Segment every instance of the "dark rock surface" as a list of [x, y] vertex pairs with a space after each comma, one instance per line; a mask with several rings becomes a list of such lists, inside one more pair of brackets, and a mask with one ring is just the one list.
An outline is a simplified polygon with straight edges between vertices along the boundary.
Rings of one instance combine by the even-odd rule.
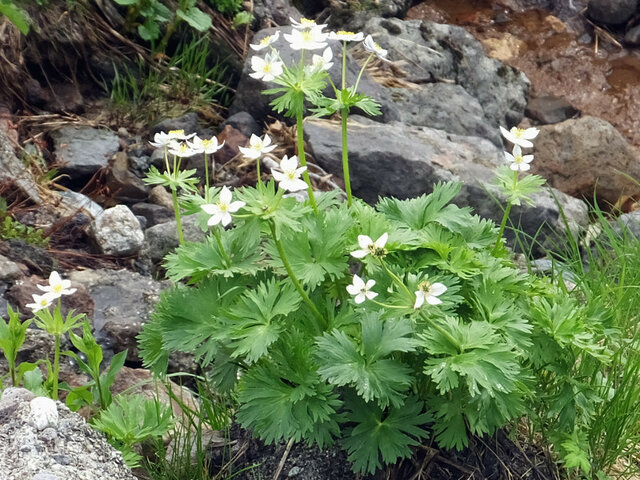
[[587, 8], [587, 13], [589, 17], [595, 21], [610, 24], [621, 24], [625, 22], [634, 15], [637, 5], [637, 0], [589, 0]]
[[62, 166], [60, 171], [69, 175], [74, 179], [86, 179], [102, 168], [106, 167], [110, 159], [120, 148], [120, 143], [116, 134], [110, 130], [85, 127], [65, 126], [51, 133], [54, 142], [56, 161]]

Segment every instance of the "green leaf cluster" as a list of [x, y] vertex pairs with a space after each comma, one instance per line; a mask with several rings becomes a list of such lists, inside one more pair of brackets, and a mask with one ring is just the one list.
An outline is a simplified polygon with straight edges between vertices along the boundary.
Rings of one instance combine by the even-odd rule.
[[[553, 339], [560, 349], [571, 348], [599, 358], [606, 353], [594, 347], [598, 332], [578, 308], [570, 325], [561, 322], [577, 306], [560, 307], [558, 292], [516, 268], [503, 251], [493, 252], [498, 230], [494, 224], [450, 203], [461, 188], [457, 183], [434, 184], [433, 193], [408, 200], [382, 198], [375, 208], [356, 200], [350, 208], [330, 198], [320, 201], [317, 215], [307, 204], [285, 197], [271, 184], [236, 190], [236, 197], [247, 203], [231, 228], [219, 231], [220, 243], [209, 238], [202, 243], [185, 244], [166, 258], [170, 276], [190, 283], [165, 292], [140, 337], [144, 365], [160, 373], [166, 371], [170, 351], [193, 352], [221, 391], [234, 391], [238, 398], [237, 421], [268, 443], [291, 439], [323, 446], [338, 442], [347, 452], [356, 472], [372, 472], [411, 455], [412, 448], [431, 435], [444, 448], [464, 448], [472, 435], [490, 434], [528, 411], [536, 371], [544, 365], [543, 335]], [[357, 305], [346, 291], [355, 271], [362, 278], [375, 280], [376, 298]], [[439, 304], [414, 308], [416, 292], [424, 282], [442, 282], [447, 288]], [[358, 235], [368, 235], [373, 241], [386, 232], [390, 238], [380, 254], [357, 260], [349, 254], [359, 248]], [[588, 329], [593, 335], [572, 334], [571, 328]]]

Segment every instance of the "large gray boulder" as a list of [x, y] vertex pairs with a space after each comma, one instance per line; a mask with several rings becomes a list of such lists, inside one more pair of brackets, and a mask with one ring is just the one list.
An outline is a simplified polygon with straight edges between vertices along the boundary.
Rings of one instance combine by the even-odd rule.
[[609, 24], [622, 24], [631, 18], [635, 13], [637, 5], [637, 0], [588, 0], [587, 13], [589, 17], [598, 22]]
[[101, 252], [108, 255], [121, 256], [125, 256], [137, 254], [142, 248], [144, 241], [144, 236], [139, 221], [129, 208], [124, 205], [117, 205], [117, 206], [107, 209], [94, 220], [90, 226], [89, 233], [92, 239], [97, 245]]
[[61, 480], [136, 480], [134, 476], [124, 462], [120, 453], [108, 443], [104, 436], [90, 427], [80, 415], [72, 412], [61, 403], [42, 397], [36, 397], [28, 390], [16, 388], [9, 388], [4, 391], [0, 400], [0, 478], [9, 480], [30, 480], [34, 479]]
[[[492, 197], [498, 194], [490, 188], [495, 176], [495, 168], [505, 163], [503, 152], [488, 140], [476, 137], [453, 135], [443, 131], [426, 127], [410, 127], [398, 122], [382, 125], [362, 117], [353, 116], [349, 124], [349, 142], [351, 182], [354, 195], [370, 203], [375, 203], [380, 196], [391, 196], [403, 199], [431, 192], [434, 183], [441, 181], [459, 181], [463, 183], [462, 190], [454, 201], [461, 206], [471, 206], [477, 214], [498, 222], [502, 219], [503, 200], [499, 206]], [[559, 200], [573, 230], [587, 225], [588, 221], [586, 203], [555, 190], [544, 190], [534, 196], [535, 207], [523, 206], [512, 210], [511, 220], [529, 235], [538, 237], [537, 242], [551, 244], [553, 233], [564, 230], [564, 223], [553, 195]], [[329, 172], [342, 177], [341, 149], [341, 132], [339, 123], [325, 120], [309, 120], [304, 124], [308, 144], [316, 161]]]
[[51, 133], [54, 143], [54, 150], [57, 162], [62, 166], [60, 171], [67, 174], [73, 179], [86, 179], [102, 168], [106, 167], [110, 159], [120, 148], [120, 144], [117, 134], [109, 130], [84, 127], [65, 126]]
[[640, 186], [627, 176], [640, 180], [640, 154], [626, 140], [615, 127], [604, 120], [594, 117], [586, 116], [578, 119], [572, 119], [553, 125], [542, 126], [539, 134], [535, 141], [535, 159], [532, 165], [532, 171], [546, 178], [553, 187], [573, 196], [592, 199], [595, 191], [597, 199], [613, 205], [623, 196], [637, 194], [640, 190]]
[[[374, 79], [365, 72], [359, 84], [359, 91], [368, 95], [380, 103], [382, 114], [373, 119], [379, 122], [399, 121], [408, 125], [427, 126], [455, 134], [486, 138], [498, 146], [503, 145], [498, 133], [498, 126], [511, 126], [519, 123], [523, 116], [529, 85], [526, 76], [496, 60], [485, 56], [481, 44], [462, 28], [426, 22], [377, 17], [368, 21], [365, 28], [382, 47], [389, 50], [389, 57], [404, 74], [381, 65], [384, 73]], [[263, 95], [262, 91], [275, 85], [249, 77], [252, 53], [247, 58], [230, 113], [246, 111], [259, 121], [274, 113], [268, 103], [273, 98]], [[334, 58], [334, 64], [329, 73], [334, 83], [339, 85], [341, 78], [341, 42], [330, 42]], [[360, 70], [360, 65], [351, 54], [363, 47], [351, 45], [347, 59], [347, 84], [352, 86]], [[287, 66], [299, 60], [299, 52], [292, 51], [282, 36], [274, 45]], [[256, 34], [255, 41], [275, 33], [276, 29], [267, 29]], [[291, 27], [280, 28], [281, 33], [290, 33]], [[333, 95], [328, 88], [325, 94]]]
[[38, 205], [41, 201], [38, 186], [29, 170], [22, 161], [17, 158], [13, 147], [9, 138], [4, 131], [0, 127], [0, 185], [10, 188], [9, 192], [13, 191], [17, 193], [19, 191], [21, 195], [25, 196]]

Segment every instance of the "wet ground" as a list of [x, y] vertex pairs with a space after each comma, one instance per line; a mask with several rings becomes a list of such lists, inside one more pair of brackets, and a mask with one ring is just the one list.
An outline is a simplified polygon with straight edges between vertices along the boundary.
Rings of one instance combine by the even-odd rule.
[[583, 16], [580, 0], [573, 0], [576, 8], [572, 9], [566, 1], [544, 9], [531, 6], [531, 0], [428, 0], [411, 8], [406, 19], [423, 19], [462, 26], [482, 42], [488, 54], [524, 72], [532, 82], [531, 97], [551, 95], [565, 98], [584, 115], [590, 115], [602, 118], [613, 124], [635, 147], [640, 148], [640, 48], [623, 48], [613, 42], [622, 42], [622, 31], [612, 31], [609, 38], [606, 31], [598, 33]]

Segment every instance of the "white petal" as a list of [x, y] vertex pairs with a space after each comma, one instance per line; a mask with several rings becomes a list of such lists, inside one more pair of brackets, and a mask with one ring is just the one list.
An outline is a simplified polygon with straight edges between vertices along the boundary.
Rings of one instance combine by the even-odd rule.
[[201, 209], [206, 213], [210, 215], [213, 215], [219, 212], [219, 208], [218, 205], [214, 204], [203, 204], [205, 205], [201, 205]]
[[362, 293], [362, 292], [355, 296], [354, 300], [356, 304], [360, 304], [364, 302], [366, 298], [365, 293]]
[[441, 304], [442, 302], [441, 300], [436, 297], [431, 295], [427, 295], [426, 298], [427, 303], [431, 304], [429, 305], [434, 305]]
[[356, 295], [362, 290], [353, 285], [348, 285], [346, 288], [347, 292], [351, 295]]
[[232, 220], [232, 218], [228, 211], [221, 214], [221, 224], [224, 226], [226, 226], [230, 224]]
[[378, 296], [378, 293], [370, 291], [367, 291], [365, 294], [368, 299], [372, 299]]
[[366, 235], [359, 235], [358, 238], [358, 243], [361, 248], [367, 250], [369, 246], [373, 244], [374, 243], [370, 237]]
[[238, 211], [238, 210], [246, 205], [246, 202], [242, 201], [235, 201], [233, 202], [232, 202], [228, 205], [227, 210], [232, 213], [234, 213]]
[[298, 179], [294, 179], [292, 180], [286, 180], [279, 183], [280, 187], [288, 191], [293, 192], [303, 190], [308, 188], [308, 186], [304, 180]]
[[527, 163], [523, 163], [521, 164], [520, 165], [520, 171], [526, 171], [530, 170], [530, 165]]
[[374, 244], [375, 244], [376, 248], [382, 249], [386, 245], [388, 238], [388, 234], [389, 233], [385, 232], [376, 240]]
[[55, 285], [60, 283], [61, 282], [61, 278], [57, 271], [52, 271], [49, 277], [49, 281], [50, 285]]
[[354, 274], [353, 277], [353, 282], [352, 284], [360, 290], [364, 287], [365, 287], [365, 284], [363, 280], [356, 274]]
[[517, 144], [515, 144], [513, 150], [513, 154], [514, 158], [518, 158], [518, 157], [522, 156], [522, 152], [521, 147]]
[[534, 157], [534, 155], [526, 155], [522, 157], [522, 162], [526, 163], [530, 163], [533, 161]]
[[371, 279], [366, 282], [366, 286], [365, 284], [364, 287], [366, 290], [370, 290], [376, 283], [376, 281], [372, 279]]
[[430, 294], [436, 296], [438, 296], [442, 294], [447, 291], [447, 287], [443, 284], [437, 282], [432, 284], [429, 290]]
[[232, 194], [230, 190], [225, 186], [221, 190], [219, 198], [220, 203], [224, 204], [228, 204], [231, 202], [232, 198]]
[[262, 144], [262, 140], [257, 135], [253, 134], [252, 134], [250, 138], [250, 145], [251, 147], [255, 147]]
[[273, 177], [277, 182], [281, 182], [286, 181], [287, 178], [285, 174], [276, 170], [273, 170], [272, 168], [271, 172]]
[[529, 140], [536, 138], [539, 133], [539, 129], [532, 127], [531, 128], [527, 128], [521, 135], [522, 138]]
[[424, 299], [424, 294], [425, 293], [420, 290], [415, 292], [416, 298], [415, 304], [414, 305], [414, 310], [419, 308], [423, 305], [425, 298]]
[[504, 154], [507, 161], [513, 163], [511, 162], [515, 162], [515, 159], [513, 155], [508, 152], [505, 151]]
[[364, 250], [356, 250], [350, 253], [351, 255], [352, 256], [356, 258], [363, 258], [369, 254], [369, 252], [370, 251], [362, 249]]
[[209, 226], [214, 226], [221, 222], [223, 217], [223, 215], [219, 212], [214, 214], [213, 215], [209, 220], [208, 223]]
[[295, 171], [297, 167], [298, 163], [297, 161], [297, 157], [294, 156], [289, 159], [286, 155], [280, 163], [280, 168], [285, 172]]
[[518, 171], [519, 169], [519, 165], [517, 163], [513, 163], [510, 165], [510, 169], [514, 171]]

